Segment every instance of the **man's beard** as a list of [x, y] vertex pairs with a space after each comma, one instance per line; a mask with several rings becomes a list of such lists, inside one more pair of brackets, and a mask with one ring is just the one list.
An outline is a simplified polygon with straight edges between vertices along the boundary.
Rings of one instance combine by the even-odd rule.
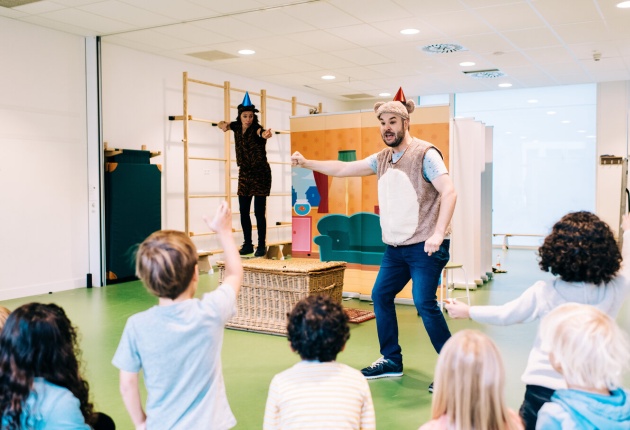
[[389, 143], [388, 143], [383, 135], [382, 136], [384, 143], [391, 148], [393, 148], [397, 147], [401, 144], [403, 140], [405, 135], [404, 132], [399, 132], [401, 133], [396, 133], [396, 138], [393, 142]]

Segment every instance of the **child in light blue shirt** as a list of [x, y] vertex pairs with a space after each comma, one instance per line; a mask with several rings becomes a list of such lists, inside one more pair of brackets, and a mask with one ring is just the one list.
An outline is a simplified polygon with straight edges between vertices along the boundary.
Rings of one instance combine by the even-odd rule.
[[[229, 429], [237, 424], [229, 406], [222, 373], [221, 350], [225, 323], [236, 313], [236, 299], [242, 282], [243, 272], [239, 254], [232, 236], [231, 213], [226, 203], [222, 202], [213, 220], [206, 219], [208, 226], [215, 232], [224, 250], [226, 272], [223, 284], [213, 292], [205, 294], [201, 300], [193, 298], [198, 282], [197, 252], [190, 238], [181, 231], [158, 231], [149, 236], [140, 246], [137, 253], [136, 273], [150, 292], [159, 297], [158, 305], [129, 318], [112, 363], [120, 369], [120, 387], [124, 402], [136, 429]], [[142, 406], [138, 388], [139, 370], [143, 370], [147, 392], [146, 413]]]

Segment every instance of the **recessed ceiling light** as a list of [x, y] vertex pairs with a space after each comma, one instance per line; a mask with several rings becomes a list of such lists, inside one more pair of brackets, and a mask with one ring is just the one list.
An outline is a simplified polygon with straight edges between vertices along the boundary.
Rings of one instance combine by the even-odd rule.
[[616, 6], [619, 8], [630, 8], [630, 1], [625, 1], [618, 3]]
[[556, 113], [556, 111], [547, 111], [546, 113], [549, 115], [555, 115]]
[[391, 95], [391, 94], [387, 92], [382, 92], [384, 93], [379, 93], [379, 96], [382, 97], [386, 97]]
[[512, 86], [512, 84], [510, 83], [502, 83], [497, 85], [500, 87], [503, 88], [508, 88]]
[[474, 66], [475, 64], [474, 62], [470, 61], [467, 61], [459, 63], [460, 66], [465, 67]]
[[254, 50], [246, 49], [243, 49], [238, 51], [238, 53], [242, 55], [251, 55], [255, 54], [255, 52]]
[[561, 122], [561, 123], [566, 124], [567, 124], [571, 122], [570, 120], [564, 120], [562, 121]]
[[538, 103], [538, 100], [536, 99], [531, 99], [527, 100], [527, 102], [532, 104], [537, 103]]
[[520, 136], [521, 139], [526, 139], [526, 136]]
[[507, 133], [508, 135], [513, 133], [510, 131], [506, 131], [506, 135]]
[[334, 75], [325, 75], [321, 77], [321, 79], [328, 80], [332, 80], [336, 78]]
[[593, 135], [587, 135], [586, 138], [594, 138], [597, 136]]
[[407, 28], [409, 29], [404, 29], [400, 31], [401, 34], [406, 35], [411, 35], [418, 34], [420, 31], [417, 29], [411, 28]]
[[577, 130], [578, 133], [584, 133], [587, 131], [585, 130]]

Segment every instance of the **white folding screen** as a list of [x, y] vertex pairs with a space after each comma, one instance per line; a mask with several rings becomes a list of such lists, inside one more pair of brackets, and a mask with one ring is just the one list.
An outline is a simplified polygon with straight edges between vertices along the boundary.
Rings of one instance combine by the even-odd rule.
[[[466, 270], [468, 286], [473, 289], [487, 279], [487, 272], [491, 271], [491, 243], [492, 161], [492, 151], [491, 130], [482, 123], [470, 118], [456, 118], [451, 121], [451, 159], [450, 171], [458, 197], [455, 211], [452, 222], [451, 253], [451, 262], [462, 264]], [[454, 271], [453, 276], [456, 288], [464, 287], [464, 277], [462, 271]]]

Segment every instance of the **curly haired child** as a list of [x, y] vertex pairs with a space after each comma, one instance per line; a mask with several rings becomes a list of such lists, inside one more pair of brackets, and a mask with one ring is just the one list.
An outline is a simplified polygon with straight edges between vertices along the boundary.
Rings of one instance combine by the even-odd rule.
[[281, 429], [286, 430], [312, 428], [349, 429], [375, 429], [375, 418], [371, 394], [367, 381], [359, 371], [341, 363], [335, 362], [337, 356], [344, 348], [349, 336], [348, 318], [345, 314], [341, 305], [333, 301], [326, 294], [307, 297], [298, 302], [288, 316], [288, 338], [291, 349], [299, 354], [302, 360], [292, 367], [274, 376], [269, 389], [263, 426], [264, 430]]
[[[455, 301], [446, 305], [449, 315], [454, 318], [470, 318], [478, 322], [499, 325], [508, 325], [533, 321], [541, 318], [562, 304], [572, 302], [593, 305], [612, 317], [617, 315], [623, 302], [630, 293], [630, 265], [622, 263], [622, 254], [625, 260], [630, 257], [630, 216], [623, 216], [624, 244], [621, 254], [610, 227], [594, 214], [584, 211], [567, 214], [555, 224], [539, 250], [539, 265], [542, 270], [557, 275], [552, 281], [538, 281], [516, 299], [501, 306], [471, 306]], [[564, 378], [551, 365], [548, 354], [541, 350], [539, 334], [531, 350], [522, 380], [526, 385], [525, 397], [519, 412], [528, 430], [535, 429], [538, 410], [549, 401], [555, 390], [566, 388]]]

